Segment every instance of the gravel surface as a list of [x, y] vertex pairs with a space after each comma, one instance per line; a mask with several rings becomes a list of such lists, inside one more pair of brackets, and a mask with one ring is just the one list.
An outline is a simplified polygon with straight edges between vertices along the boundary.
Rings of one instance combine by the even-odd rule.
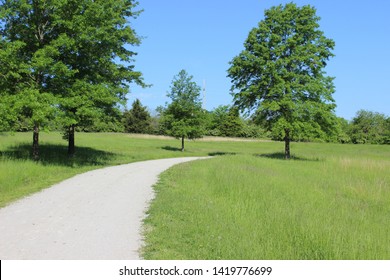
[[154, 160], [134, 163], [100, 169], [78, 175], [33, 195], [20, 200], [0, 210], [0, 259], [20, 259], [40, 260], [44, 259], [77, 260], [101, 260], [140, 259], [138, 251], [142, 245], [141, 226], [149, 203], [153, 196], [152, 186], [157, 182], [159, 174], [175, 164], [204, 158], [198, 157]]

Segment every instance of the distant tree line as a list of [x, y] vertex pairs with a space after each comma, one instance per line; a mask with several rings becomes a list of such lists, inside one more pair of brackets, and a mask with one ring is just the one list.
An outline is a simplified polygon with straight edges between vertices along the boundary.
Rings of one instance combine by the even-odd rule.
[[[390, 144], [390, 117], [381, 113], [364, 110], [359, 110], [351, 121], [345, 119], [340, 117], [336, 119], [335, 130], [330, 134], [320, 134], [313, 131], [308, 131], [292, 136], [291, 140], [298, 142], [325, 142], [342, 143], [365, 144]], [[278, 141], [283, 141], [282, 135], [278, 129], [274, 127], [269, 127], [257, 119], [256, 113], [249, 118], [245, 118], [240, 115], [238, 109], [233, 106], [225, 105], [221, 105], [210, 111], [204, 111], [202, 127], [204, 136], [255, 138], [271, 139]], [[118, 132], [163, 135], [169, 135], [166, 121], [162, 118], [166, 108], [162, 107], [156, 108], [155, 113], [151, 113], [147, 107], [142, 105], [141, 100], [137, 99], [132, 103], [131, 108], [123, 111], [115, 116], [105, 116], [105, 118], [97, 119], [89, 125], [79, 126], [76, 131], [91, 132]], [[32, 122], [25, 115], [21, 115], [14, 123], [13, 131], [25, 132], [33, 130]], [[60, 130], [61, 126], [53, 121], [47, 124], [50, 130]]]
[[[366, 144], [390, 144], [390, 117], [380, 113], [364, 110], [359, 110], [353, 119], [349, 121], [343, 118], [336, 118], [335, 129], [329, 134], [322, 134], [315, 131], [306, 131], [305, 133], [293, 134], [291, 140], [297, 142], [324, 142], [343, 143]], [[257, 119], [257, 115], [255, 114], [249, 118], [245, 118], [240, 115], [238, 109], [233, 106], [221, 105], [210, 111], [204, 111], [203, 116], [203, 135], [208, 136], [231, 137], [254, 138], [272, 139], [278, 141], [283, 141], [283, 137], [277, 127], [268, 127]], [[156, 113], [152, 115], [144, 105], [136, 98], [129, 110], [125, 110], [122, 115], [122, 119], [118, 119], [109, 126], [104, 126], [105, 130], [101, 130], [96, 126], [86, 131], [107, 131], [163, 135], [170, 135], [166, 120], [162, 117], [165, 112], [163, 107], [157, 108]]]
[[345, 143], [366, 144], [390, 144], [390, 117], [380, 113], [365, 110], [361, 110], [356, 113], [356, 115], [350, 123], [344, 119], [339, 119], [340, 123], [340, 127], [339, 142]]

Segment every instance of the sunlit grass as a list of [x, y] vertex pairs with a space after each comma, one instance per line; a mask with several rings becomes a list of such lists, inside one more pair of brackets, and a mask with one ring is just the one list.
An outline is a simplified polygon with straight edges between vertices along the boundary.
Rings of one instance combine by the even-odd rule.
[[[144, 257], [148, 259], [390, 259], [390, 166], [389, 147], [366, 146], [362, 147], [347, 147], [351, 149], [364, 149], [364, 156], [333, 150], [326, 144], [320, 145], [298, 145], [302, 149], [300, 154], [307, 155], [311, 147], [316, 147], [317, 151], [312, 159], [286, 161], [275, 158], [247, 155], [225, 156], [203, 161], [177, 166], [166, 172], [156, 186], [157, 196], [150, 209], [145, 228], [147, 245], [144, 249]], [[381, 156], [375, 152], [377, 148], [382, 150]], [[375, 159], [366, 158], [368, 154]], [[329, 149], [329, 154], [324, 153]]]
[[[33, 193], [72, 176], [90, 170], [107, 166], [122, 164], [145, 160], [174, 157], [203, 156], [225, 153], [226, 151], [241, 152], [245, 144], [238, 142], [222, 142], [186, 141], [186, 152], [180, 152], [180, 140], [164, 137], [145, 136], [110, 133], [76, 133], [76, 155], [69, 159], [67, 155], [67, 142], [63, 140], [60, 133], [53, 132], [49, 133], [41, 132], [40, 137], [40, 149], [41, 159], [37, 163], [31, 160], [32, 133], [0, 134], [0, 207], [23, 196]], [[256, 141], [247, 144], [245, 152], [255, 152], [258, 148]], [[265, 143], [269, 150], [279, 147], [274, 143]]]
[[0, 134], [0, 206], [47, 187], [64, 179], [91, 169], [143, 160], [173, 157], [211, 155], [215, 158], [178, 165], [163, 174], [160, 182], [156, 187], [157, 194], [145, 222], [146, 244], [144, 256], [149, 259], [390, 259], [390, 146], [321, 144], [317, 143], [292, 143], [293, 161], [283, 161], [283, 142], [254, 142], [192, 141], [186, 142], [186, 152], [179, 152], [180, 140], [150, 137], [144, 138], [124, 134], [98, 133], [76, 133], [76, 156], [68, 159], [66, 143], [59, 133], [41, 133], [41, 159], [38, 163], [31, 160], [31, 133], [18, 133], [14, 135]]

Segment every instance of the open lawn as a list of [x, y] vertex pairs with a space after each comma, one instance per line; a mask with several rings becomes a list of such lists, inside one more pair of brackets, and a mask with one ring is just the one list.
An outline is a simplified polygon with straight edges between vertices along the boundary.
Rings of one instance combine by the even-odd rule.
[[164, 173], [155, 188], [157, 195], [151, 206], [148, 217], [145, 221], [146, 245], [143, 251], [145, 259], [390, 259], [390, 146], [322, 144], [318, 143], [292, 143], [293, 160], [283, 161], [283, 143], [265, 142], [190, 141], [186, 143], [187, 152], [179, 152], [180, 140], [166, 138], [142, 137], [107, 133], [95, 134], [78, 133], [76, 137], [77, 155], [69, 160], [66, 154], [66, 144], [58, 133], [41, 133], [41, 161], [33, 162], [30, 158], [32, 133], [0, 134], [0, 207], [16, 199], [37, 191], [78, 173], [106, 166], [158, 158], [211, 155], [216, 157], [211, 159], [179, 165]]
[[[390, 146], [347, 146], [324, 144], [294, 144], [293, 150], [299, 155], [295, 160], [287, 161], [280, 159], [283, 155], [269, 153], [261, 154], [243, 153], [218, 157], [209, 160], [176, 166], [164, 173], [156, 187], [157, 196], [150, 209], [145, 228], [146, 244], [143, 255], [147, 259], [329, 259], [390, 259]], [[264, 144], [259, 143], [259, 150], [263, 150]]]

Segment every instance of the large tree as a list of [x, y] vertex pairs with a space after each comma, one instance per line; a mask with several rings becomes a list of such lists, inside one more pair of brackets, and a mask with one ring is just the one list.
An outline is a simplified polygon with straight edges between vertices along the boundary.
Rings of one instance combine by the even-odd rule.
[[293, 3], [284, 5], [280, 5], [266, 10], [264, 19], [258, 23], [258, 27], [252, 29], [244, 45], [245, 49], [231, 61], [227, 76], [231, 78], [233, 84], [232, 89], [235, 105], [244, 110], [252, 111], [257, 110], [258, 117], [270, 126], [272, 130], [280, 132], [281, 136], [285, 142], [285, 159], [290, 158], [290, 140], [292, 135], [308, 131], [319, 134], [332, 132], [332, 128], [338, 123], [334, 113], [335, 103], [332, 97], [334, 91], [333, 78], [326, 76], [324, 69], [329, 58], [333, 56], [332, 51], [335, 45], [334, 41], [325, 37], [323, 33], [319, 28], [319, 18], [316, 14], [316, 9], [309, 5], [300, 7]]
[[202, 137], [205, 131], [204, 126], [204, 122], [205, 116], [200, 98], [201, 88], [193, 81], [193, 77], [188, 74], [185, 70], [181, 70], [178, 75], [175, 76], [172, 82], [171, 89], [167, 96], [173, 101], [166, 108], [162, 110], [161, 123], [166, 134], [177, 138], [181, 138], [181, 151], [184, 151], [184, 138], [193, 139]]
[[54, 30], [53, 25], [52, 12], [55, 8], [46, 1], [19, 1], [1, 0], [0, 5], [0, 65], [2, 103], [1, 107], [6, 108], [5, 116], [8, 120], [8, 128], [12, 128], [12, 124], [21, 114], [32, 122], [33, 130], [33, 159], [39, 159], [39, 134], [40, 126], [45, 124], [53, 115], [55, 98], [49, 87], [48, 82], [53, 76], [64, 75], [73, 70], [67, 68], [65, 64], [53, 58], [58, 55], [58, 48], [56, 47], [58, 36]]
[[[134, 71], [133, 58], [136, 53], [128, 48], [139, 44], [140, 40], [130, 25], [129, 19], [137, 17], [138, 13], [135, 9], [137, 2], [130, 0], [12, 0], [1, 0], [0, 12], [1, 44], [4, 50], [0, 57], [6, 57], [7, 68], [13, 69], [8, 78], [9, 95], [18, 95], [18, 98], [9, 98], [9, 103], [17, 100], [21, 111], [29, 112], [34, 123], [34, 147], [38, 145], [39, 126], [55, 114], [66, 130], [65, 134], [69, 143], [68, 152], [72, 156], [75, 152], [74, 135], [76, 126], [89, 126], [96, 120], [105, 115], [114, 115], [119, 113], [118, 107], [120, 103], [124, 104], [129, 85], [132, 81], [144, 86], [140, 72]], [[33, 148], [34, 154], [37, 158], [37, 149]]]
[[59, 16], [61, 23], [59, 27], [69, 43], [62, 53], [61, 59], [67, 62], [71, 69], [77, 69], [77, 73], [66, 82], [67, 86], [63, 87], [61, 91], [60, 107], [63, 113], [63, 121], [69, 145], [68, 152], [71, 156], [74, 152], [74, 134], [76, 125], [89, 124], [103, 115], [114, 115], [119, 112], [118, 105], [124, 105], [126, 100], [125, 96], [128, 92], [129, 84], [135, 82], [140, 85], [144, 85], [141, 76], [141, 72], [134, 71], [133, 58], [136, 53], [128, 47], [139, 45], [140, 39], [130, 24], [130, 20], [139, 14], [135, 9], [137, 2], [130, 0], [85, 0], [81, 1], [67, 1]]

